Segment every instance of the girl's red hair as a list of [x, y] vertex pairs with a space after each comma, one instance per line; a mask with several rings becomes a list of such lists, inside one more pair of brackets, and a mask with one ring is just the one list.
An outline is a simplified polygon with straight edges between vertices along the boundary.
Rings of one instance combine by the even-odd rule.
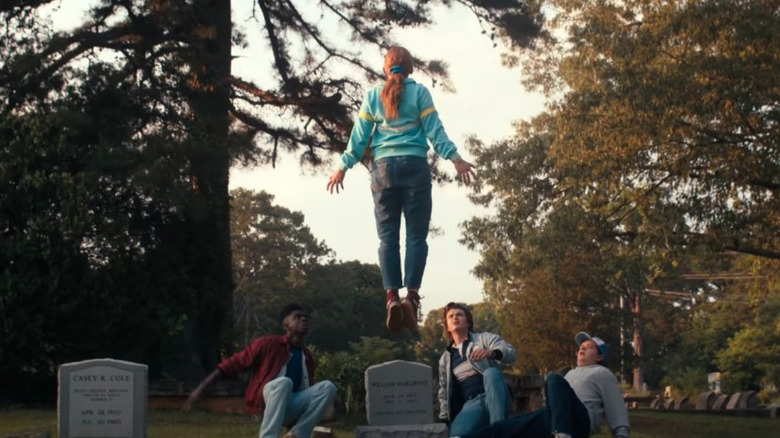
[[[385, 56], [384, 69], [387, 79], [385, 84], [381, 92], [381, 97], [384, 107], [386, 120], [396, 120], [399, 116], [399, 107], [404, 87], [404, 79], [413, 72], [413, 62], [412, 57], [409, 51], [403, 47], [399, 46], [391, 46]], [[390, 71], [393, 66], [401, 66], [401, 72]]]

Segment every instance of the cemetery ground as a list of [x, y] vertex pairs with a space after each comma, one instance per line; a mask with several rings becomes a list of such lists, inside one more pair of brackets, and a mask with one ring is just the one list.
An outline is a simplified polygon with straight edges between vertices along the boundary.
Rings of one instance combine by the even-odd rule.
[[[776, 438], [780, 420], [768, 418], [725, 416], [696, 413], [683, 413], [661, 412], [646, 410], [632, 410], [630, 414], [633, 438], [678, 438], [698, 437], [739, 438], [743, 437], [760, 438]], [[222, 438], [253, 437], [257, 435], [258, 424], [251, 416], [242, 414], [226, 414], [201, 411], [186, 413], [176, 410], [152, 410], [148, 411], [148, 438]], [[57, 438], [57, 416], [56, 409], [31, 409], [12, 407], [0, 407], [0, 437], [11, 436], [23, 437], [29, 432], [46, 432], [52, 438]], [[332, 422], [324, 425], [332, 428], [335, 438], [352, 438], [357, 423]], [[604, 426], [594, 438], [609, 438], [610, 435]]]

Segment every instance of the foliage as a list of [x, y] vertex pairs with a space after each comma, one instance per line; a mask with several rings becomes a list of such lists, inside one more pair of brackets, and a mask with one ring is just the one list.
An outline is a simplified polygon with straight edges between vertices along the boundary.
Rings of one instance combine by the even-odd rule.
[[498, 334], [502, 333], [501, 325], [498, 319], [497, 313], [493, 307], [487, 302], [482, 302], [471, 305], [472, 312], [474, 319], [474, 330], [480, 332], [489, 332]]
[[350, 420], [355, 421], [365, 418], [365, 412], [366, 394], [364, 373], [369, 366], [393, 360], [413, 360], [410, 350], [406, 347], [407, 340], [394, 341], [376, 337], [361, 337], [360, 342], [350, 343], [350, 351], [339, 351], [318, 355], [318, 380], [330, 380], [337, 386], [337, 408]]
[[[556, 101], [549, 106], [552, 127], [551, 157], [557, 169], [568, 170], [557, 189], [611, 223], [615, 238], [648, 240], [656, 250], [701, 245], [778, 259], [778, 216], [779, 163], [778, 159], [778, 106], [777, 77], [780, 41], [773, 36], [779, 20], [776, 2], [769, 0], [745, 2], [736, 0], [675, 2], [638, 0], [630, 1], [577, 2], [554, 0], [544, 2], [558, 14], [546, 23], [552, 35], [555, 28], [561, 37], [545, 39], [545, 49], [522, 54], [528, 87], [552, 91]], [[636, 217], [635, 226], [618, 229], [628, 216]]]
[[[574, 355], [573, 335], [579, 330], [590, 329], [613, 341], [607, 333], [618, 333], [617, 327], [609, 328], [607, 321], [620, 321], [614, 311], [617, 295], [608, 293], [606, 251], [586, 233], [600, 226], [586, 210], [555, 197], [556, 174], [552, 164], [546, 157], [549, 140], [545, 135], [535, 135], [531, 125], [523, 125], [529, 139], [504, 141], [489, 147], [474, 142], [473, 152], [482, 171], [482, 177], [472, 198], [476, 202], [493, 205], [498, 212], [493, 216], [473, 219], [465, 224], [463, 242], [482, 253], [481, 260], [475, 271], [485, 282], [485, 292], [489, 302], [495, 309], [504, 335], [511, 344], [525, 346], [517, 365], [520, 370], [543, 369], [556, 369], [572, 363]], [[608, 246], [609, 251], [615, 251], [614, 246]]]
[[309, 308], [311, 329], [306, 341], [324, 351], [347, 350], [351, 344], [361, 340], [388, 335], [382, 323], [386, 313], [385, 304], [376, 285], [381, 283], [381, 272], [375, 264], [334, 261], [330, 249], [312, 235], [305, 223], [303, 214], [274, 204], [272, 195], [265, 192], [254, 192], [244, 189], [231, 191], [232, 199], [231, 227], [235, 284], [235, 326], [239, 345], [247, 345], [253, 338], [280, 331], [278, 312], [287, 303], [296, 302]]
[[681, 397], [689, 397], [692, 401], [703, 392], [710, 390], [707, 379], [707, 372], [704, 368], [688, 367], [683, 366], [675, 369], [660, 380], [660, 387], [672, 386], [672, 398]]
[[[449, 342], [441, 322], [441, 309], [434, 309], [429, 311], [424, 320], [418, 327], [418, 331], [420, 335], [420, 340], [415, 345], [415, 360], [428, 365], [434, 370], [438, 370], [438, 364], [441, 356]], [[438, 375], [435, 371], [434, 376]]]
[[744, 320], [726, 346], [717, 353], [715, 362], [723, 374], [724, 390], [757, 389], [775, 387], [780, 383], [780, 286], [777, 275], [780, 264], [776, 261], [748, 259], [740, 267], [745, 268], [749, 273], [758, 274], [754, 281], [741, 283], [730, 296], [742, 295], [741, 304], [750, 310], [752, 317]]
[[[713, 285], [680, 281], [693, 265], [711, 273], [723, 264], [706, 254], [723, 257], [724, 251], [777, 259], [779, 166], [777, 89], [778, 43], [772, 31], [779, 24], [775, 1], [695, 1], [679, 3], [652, 0], [583, 2], [552, 0], [537, 3], [546, 17], [537, 49], [506, 55], [506, 63], [523, 65], [526, 86], [551, 98], [545, 112], [529, 122], [517, 123], [514, 137], [486, 146], [476, 140], [471, 144], [482, 176], [472, 195], [474, 202], [496, 208], [496, 215], [472, 219], [464, 225], [464, 242], [483, 256], [475, 272], [484, 280], [489, 300], [505, 314], [499, 317], [510, 340], [528, 345], [533, 353], [522, 366], [548, 367], [564, 359], [571, 333], [583, 328], [601, 334], [617, 334], [629, 327], [633, 333], [634, 357], [623, 356], [635, 368], [634, 384], [641, 382], [644, 363], [654, 361], [654, 373], [670, 348], [684, 346], [653, 327], [684, 328], [688, 310], [694, 310], [694, 318], [712, 319], [713, 314], [696, 315], [695, 309], [714, 309], [709, 303]], [[663, 304], [654, 297], [670, 285], [706, 304], [692, 309], [689, 298]], [[702, 370], [710, 367], [717, 350], [706, 345], [695, 361]], [[618, 313], [620, 296], [626, 309]], [[618, 337], [606, 335], [614, 347]]]
[[256, 193], [245, 189], [238, 189], [231, 192], [231, 240], [234, 280], [234, 322], [236, 333], [240, 333], [243, 345], [247, 345], [253, 337], [279, 330], [278, 312], [292, 297], [298, 294], [308, 280], [309, 273], [330, 255], [330, 250], [313, 236], [304, 222], [304, 215], [273, 204], [273, 196], [265, 192]]
[[[659, 355], [657, 362], [663, 369], [668, 381], [674, 383], [676, 387], [683, 387], [711, 372], [721, 371], [721, 388], [726, 392], [767, 389], [774, 387], [780, 379], [777, 366], [780, 356], [778, 349], [778, 299], [776, 277], [777, 261], [748, 256], [733, 257], [727, 270], [719, 275], [726, 280], [709, 280], [714, 287], [706, 301], [691, 308], [690, 318], [679, 321], [677, 333], [678, 341], [670, 346], [668, 350]], [[690, 378], [686, 370], [695, 370], [700, 373], [696, 379]]]
[[[160, 177], [170, 172], [165, 160], [165, 147], [141, 155], [130, 138], [133, 127], [129, 116], [139, 102], [117, 90], [107, 90], [87, 83], [84, 88], [73, 88], [69, 101], [62, 102], [51, 114], [0, 115], [0, 320], [0, 387], [18, 399], [33, 396], [23, 387], [28, 382], [43, 379], [49, 387], [60, 363], [104, 356], [146, 362], [157, 369], [166, 355], [159, 340], [182, 323], [182, 307], [190, 291], [180, 285], [188, 278], [180, 260], [171, 256], [185, 242], [180, 232], [181, 216], [174, 206], [185, 193], [178, 181]], [[172, 244], [163, 246], [159, 235], [166, 234]], [[160, 159], [151, 169], [147, 160]]]
[[308, 281], [301, 291], [302, 296], [307, 297], [313, 310], [313, 326], [317, 330], [308, 336], [310, 342], [328, 351], [349, 349], [351, 344], [360, 341], [363, 337], [370, 338], [391, 336], [384, 326], [386, 313], [385, 302], [381, 289], [376, 287], [381, 284], [381, 272], [378, 265], [353, 262], [334, 262], [316, 266], [309, 275]]

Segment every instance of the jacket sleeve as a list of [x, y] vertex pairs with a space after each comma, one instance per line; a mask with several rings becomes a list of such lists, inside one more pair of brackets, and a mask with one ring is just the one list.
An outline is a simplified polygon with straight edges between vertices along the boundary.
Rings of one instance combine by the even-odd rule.
[[346, 149], [341, 157], [341, 161], [338, 167], [345, 171], [351, 168], [362, 159], [363, 155], [374, 130], [375, 124], [375, 120], [371, 110], [371, 103], [372, 93], [370, 90], [365, 97], [360, 110], [356, 117]]
[[445, 420], [449, 420], [449, 409], [447, 383], [447, 375], [449, 371], [446, 361], [445, 356], [447, 354], [446, 350], [442, 355], [439, 361], [439, 381], [438, 398], [440, 409], [439, 418]]
[[605, 417], [614, 437], [629, 437], [630, 427], [628, 411], [619, 385], [617, 380], [612, 372], [605, 368], [601, 376], [597, 379], [599, 391], [602, 397], [604, 407]]
[[505, 364], [513, 364], [517, 359], [517, 353], [515, 349], [499, 335], [485, 332], [484, 332], [486, 348], [490, 350], [499, 350], [502, 354], [502, 358], [500, 359], [500, 363]]
[[419, 100], [418, 104], [420, 108], [420, 122], [427, 138], [431, 143], [435, 152], [444, 159], [453, 160], [459, 157], [455, 144], [450, 140], [445, 131], [436, 109], [429, 91], [424, 86], [420, 86], [420, 90], [418, 98]]
[[266, 344], [267, 339], [264, 337], [256, 339], [242, 351], [236, 353], [220, 362], [217, 367], [223, 375], [233, 376], [239, 374], [252, 368], [258, 359], [262, 357], [263, 353], [263, 348]]

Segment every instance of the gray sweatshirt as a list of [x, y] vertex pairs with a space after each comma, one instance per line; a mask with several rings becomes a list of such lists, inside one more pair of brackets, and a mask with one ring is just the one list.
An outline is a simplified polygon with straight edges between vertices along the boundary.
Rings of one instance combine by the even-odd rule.
[[628, 411], [616, 378], [609, 369], [601, 365], [590, 365], [573, 369], [564, 376], [577, 396], [588, 410], [592, 435], [605, 420], [609, 424], [613, 437], [629, 437], [630, 429]]

